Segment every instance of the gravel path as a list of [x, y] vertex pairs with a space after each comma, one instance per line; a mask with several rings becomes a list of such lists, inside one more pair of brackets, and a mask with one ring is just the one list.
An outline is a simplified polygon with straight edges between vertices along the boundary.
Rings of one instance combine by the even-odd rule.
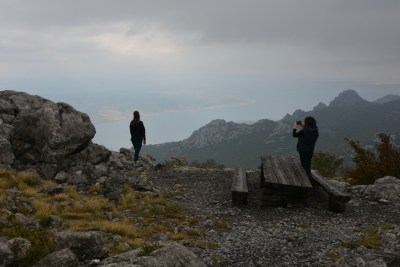
[[[387, 224], [400, 225], [400, 207], [399, 203], [382, 204], [368, 201], [358, 196], [353, 195], [344, 213], [335, 213], [328, 211], [328, 195], [321, 189], [315, 189], [306, 207], [262, 207], [260, 199], [259, 178], [259, 172], [253, 172], [248, 175], [249, 198], [247, 206], [232, 206], [230, 187], [232, 172], [222, 171], [187, 171], [167, 171], [157, 172], [151, 175], [153, 183], [159, 188], [166, 191], [179, 191], [183, 194], [176, 199], [195, 215], [204, 219], [204, 227], [211, 226], [218, 221], [223, 221], [229, 225], [229, 229], [222, 231], [216, 231], [212, 226], [206, 234], [207, 241], [218, 244], [218, 248], [206, 249], [191, 247], [192, 251], [200, 257], [210, 266], [330, 266], [341, 257], [348, 255], [353, 251], [340, 244], [351, 241], [357, 240], [366, 235], [368, 229], [377, 229], [378, 225]], [[361, 247], [356, 250], [361, 253], [372, 253], [388, 251], [383, 244], [382, 248], [374, 250]]]

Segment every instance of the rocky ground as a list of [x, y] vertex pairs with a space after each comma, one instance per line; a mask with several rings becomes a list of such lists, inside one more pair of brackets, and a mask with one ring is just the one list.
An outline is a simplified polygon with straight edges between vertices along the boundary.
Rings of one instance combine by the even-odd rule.
[[[400, 203], [395, 195], [392, 200], [371, 196], [363, 186], [351, 188], [352, 198], [346, 205], [345, 213], [336, 213], [328, 211], [328, 195], [321, 189], [314, 190], [307, 206], [294, 207], [262, 207], [259, 194], [259, 172], [255, 171], [248, 174], [249, 192], [248, 206], [232, 206], [230, 187], [232, 172], [222, 171], [192, 171], [182, 170], [158, 172], [150, 176], [154, 184], [165, 191], [182, 193], [175, 198], [197, 216], [203, 218], [205, 227], [219, 221], [226, 222], [229, 228], [222, 231], [209, 230], [206, 235], [208, 241], [218, 244], [218, 248], [202, 249], [194, 246], [190, 249], [209, 266], [370, 266], [400, 266], [399, 258], [400, 252]], [[379, 242], [375, 247], [373, 242]]]

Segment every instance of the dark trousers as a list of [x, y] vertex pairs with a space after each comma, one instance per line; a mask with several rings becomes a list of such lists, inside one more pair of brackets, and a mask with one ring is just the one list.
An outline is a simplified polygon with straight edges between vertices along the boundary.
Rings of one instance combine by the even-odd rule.
[[139, 157], [139, 155], [142, 145], [142, 141], [132, 141], [132, 142], [134, 149], [134, 160], [135, 162], [138, 161]]
[[311, 165], [313, 153], [305, 153], [299, 152], [301, 164], [304, 169], [305, 170], [307, 175], [310, 180], [311, 178]]

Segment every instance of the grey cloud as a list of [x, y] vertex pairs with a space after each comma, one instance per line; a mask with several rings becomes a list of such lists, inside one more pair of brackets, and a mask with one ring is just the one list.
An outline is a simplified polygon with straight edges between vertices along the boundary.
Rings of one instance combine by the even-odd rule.
[[[32, 37], [25, 37], [25, 42], [32, 42], [32, 50], [41, 45], [35, 38], [35, 34], [59, 32], [59, 37], [75, 28], [82, 28], [83, 33], [97, 34], [103, 28], [107, 32], [107, 25], [120, 22], [127, 23], [126, 35], [139, 35], [152, 27], [158, 27], [162, 30], [170, 33], [175, 42], [187, 42], [182, 44], [189, 47], [202, 46], [212, 49], [214, 54], [228, 50], [247, 56], [249, 52], [259, 58], [273, 47], [278, 47], [277, 54], [285, 50], [279, 47], [288, 47], [301, 57], [316, 57], [320, 64], [334, 64], [338, 67], [345, 65], [352, 68], [365, 65], [388, 66], [394, 70], [398, 70], [400, 39], [398, 28], [400, 21], [400, 1], [394, 0], [377, 1], [373, 0], [334, 0], [330, 1], [298, 0], [269, 1], [263, 0], [242, 1], [238, 0], [167, 1], [95, 0], [78, 1], [46, 0], [29, 1], [17, 0], [0, 0], [0, 29], [23, 29], [23, 31], [32, 33]], [[64, 49], [79, 50], [91, 49], [83, 42], [78, 42], [80, 46], [74, 47], [66, 45]], [[17, 42], [16, 50], [24, 50], [24, 46]], [[281, 54], [288, 64], [292, 63], [287, 55]], [[11, 49], [9, 45], [5, 47], [0, 41], [0, 49]], [[187, 58], [196, 56], [190, 53]], [[313, 62], [300, 62], [307, 65]], [[45, 46], [46, 51], [52, 50]]]

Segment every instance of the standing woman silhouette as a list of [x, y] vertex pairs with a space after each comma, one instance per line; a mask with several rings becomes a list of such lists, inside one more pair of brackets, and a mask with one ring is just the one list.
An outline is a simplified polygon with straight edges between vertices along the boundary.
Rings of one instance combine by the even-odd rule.
[[297, 122], [294, 122], [293, 127], [293, 137], [298, 138], [297, 149], [299, 153], [301, 164], [305, 170], [307, 175], [310, 179], [312, 178], [311, 173], [311, 166], [313, 154], [316, 142], [319, 136], [318, 129], [316, 121], [313, 117], [310, 116], [305, 118], [301, 125], [302, 129], [299, 131], [297, 131], [297, 126], [298, 126]]
[[142, 146], [142, 143], [146, 144], [145, 128], [143, 123], [140, 119], [140, 115], [138, 111], [134, 111], [133, 114], [133, 119], [130, 123], [131, 142], [132, 142], [135, 151], [134, 152], [134, 162], [137, 162], [139, 158], [139, 154]]

